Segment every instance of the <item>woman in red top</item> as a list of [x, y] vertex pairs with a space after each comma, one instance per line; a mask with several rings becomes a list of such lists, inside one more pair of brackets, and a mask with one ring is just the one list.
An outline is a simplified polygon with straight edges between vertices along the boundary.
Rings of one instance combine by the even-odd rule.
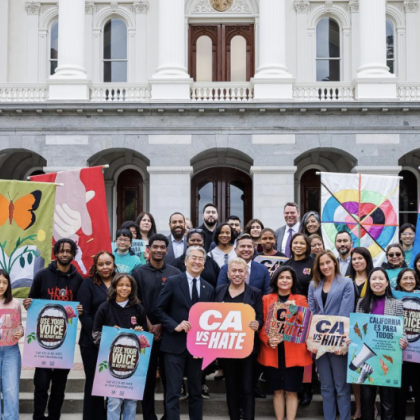
[[270, 285], [273, 293], [263, 296], [263, 307], [264, 325], [261, 329], [259, 335], [261, 342], [260, 352], [258, 358], [258, 362], [266, 367], [268, 385], [274, 393], [273, 401], [276, 418], [283, 420], [285, 415], [285, 407], [287, 412], [287, 419], [291, 420], [295, 419], [298, 405], [298, 396], [297, 394], [301, 387], [303, 380], [304, 366], [312, 365], [312, 359], [305, 342], [299, 344], [281, 341], [281, 343], [279, 338], [269, 338], [265, 331], [265, 327], [270, 306], [276, 302], [292, 302], [299, 306], [309, 307], [305, 296], [299, 294], [297, 278], [295, 271], [291, 267], [285, 266], [281, 266], [273, 275]]

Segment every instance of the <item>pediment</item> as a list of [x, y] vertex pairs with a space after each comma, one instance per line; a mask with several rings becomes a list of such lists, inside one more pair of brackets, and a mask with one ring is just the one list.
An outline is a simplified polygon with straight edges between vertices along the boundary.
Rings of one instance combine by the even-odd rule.
[[210, 16], [214, 17], [218, 15], [223, 16], [230, 15], [248, 16], [250, 17], [258, 14], [258, 4], [257, 0], [186, 0], [186, 15], [195, 17], [198, 15]]

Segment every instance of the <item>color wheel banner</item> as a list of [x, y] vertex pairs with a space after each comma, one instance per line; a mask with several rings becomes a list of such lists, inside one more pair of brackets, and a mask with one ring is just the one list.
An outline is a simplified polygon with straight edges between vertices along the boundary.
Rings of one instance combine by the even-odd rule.
[[360, 246], [365, 247], [370, 251], [375, 266], [380, 266], [385, 259], [385, 250], [388, 245], [398, 241], [399, 186], [399, 177], [356, 174], [321, 173], [321, 191], [322, 233], [326, 249], [334, 250], [335, 237], [338, 232], [345, 230], [351, 234], [354, 248]]

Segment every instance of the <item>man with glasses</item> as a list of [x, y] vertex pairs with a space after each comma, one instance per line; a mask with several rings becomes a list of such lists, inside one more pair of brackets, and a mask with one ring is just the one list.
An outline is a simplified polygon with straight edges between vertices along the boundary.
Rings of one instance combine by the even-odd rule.
[[346, 231], [341, 231], [336, 234], [335, 242], [335, 246], [338, 253], [338, 259], [340, 267], [340, 272], [342, 276], [349, 276], [350, 274], [351, 257], [352, 239], [350, 233]]

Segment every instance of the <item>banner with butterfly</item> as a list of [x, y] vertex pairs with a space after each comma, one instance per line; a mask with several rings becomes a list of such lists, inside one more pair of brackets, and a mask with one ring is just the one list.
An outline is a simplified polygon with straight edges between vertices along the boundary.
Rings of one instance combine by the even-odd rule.
[[326, 249], [335, 250], [335, 238], [337, 233], [345, 230], [350, 233], [353, 241], [353, 247], [366, 247], [370, 252], [375, 266], [380, 266], [385, 259], [385, 251], [387, 246], [398, 241], [399, 187], [399, 176], [385, 176], [354, 174], [328, 173], [321, 173], [321, 206], [322, 234]]
[[69, 238], [75, 241], [79, 249], [73, 263], [81, 275], [86, 277], [93, 262], [92, 257], [102, 250], [112, 252], [103, 171], [102, 166], [46, 174], [31, 177], [31, 181], [63, 183], [63, 187], [58, 188], [55, 200], [53, 231], [53, 243], [62, 238]]
[[52, 223], [56, 190], [56, 184], [24, 182], [20, 181], [0, 180], [0, 267], [10, 274], [14, 297], [22, 298], [27, 297], [35, 274], [49, 264], [51, 260]]

